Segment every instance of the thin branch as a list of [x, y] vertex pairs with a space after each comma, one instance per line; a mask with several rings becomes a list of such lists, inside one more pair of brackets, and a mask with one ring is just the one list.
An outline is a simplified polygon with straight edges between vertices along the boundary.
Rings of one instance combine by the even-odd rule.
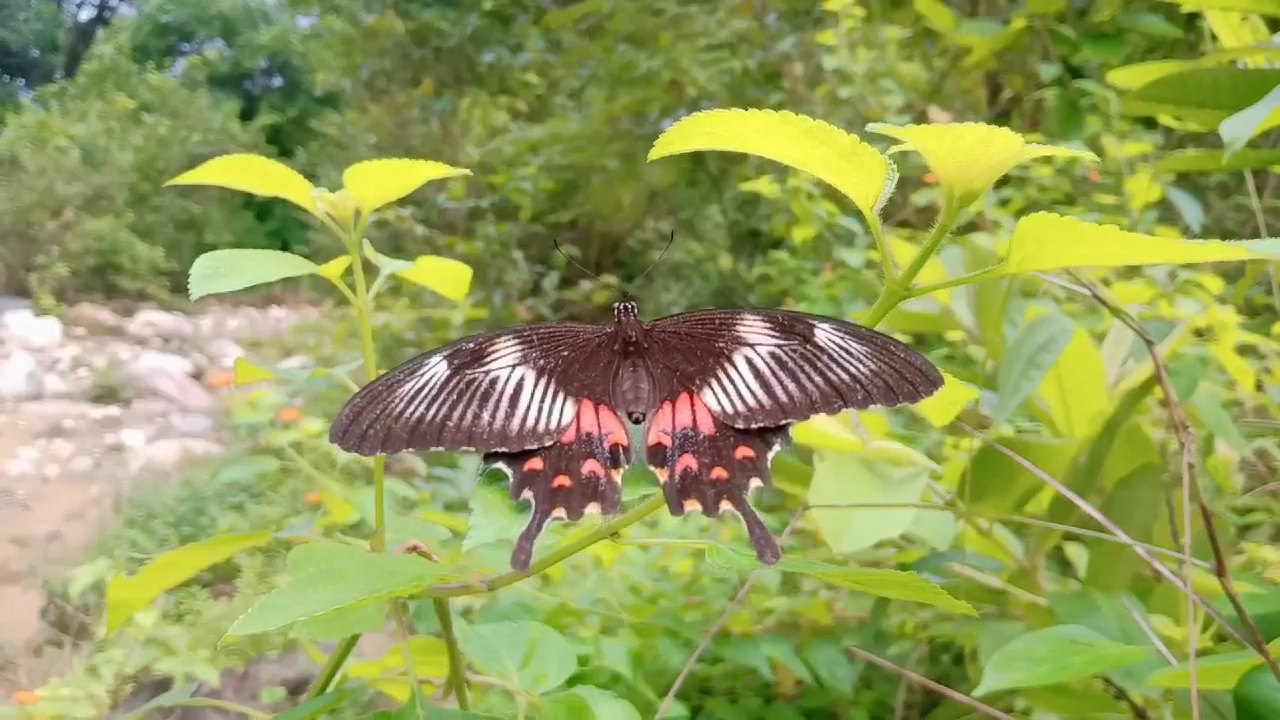
[[[1212, 512], [1198, 488], [1191, 480], [1197, 450], [1193, 431], [1172, 384], [1165, 361], [1154, 338], [1144, 325], [1094, 284], [1077, 278], [1084, 285], [1091, 296], [1102, 305], [1118, 320], [1130, 328], [1144, 343], [1152, 360], [1158, 382], [1161, 386], [1176, 439], [1180, 449], [1184, 491], [1184, 525], [1187, 529], [1183, 544], [1190, 545], [1190, 516], [1192, 502], [1197, 506], [1212, 553], [1214, 572], [1224, 593], [1228, 598], [1250, 641], [1244, 644], [1251, 646], [1263, 659], [1275, 677], [1280, 682], [1280, 666], [1270, 652], [1266, 640], [1243, 605], [1231, 579], [1228, 562], [1223, 550]], [[1195, 656], [1190, 659], [1191, 679], [1195, 679]], [[1192, 637], [1198, 635], [1195, 628], [1190, 628]]]
[[1149, 712], [1133, 698], [1131, 694], [1120, 685], [1104, 675], [1101, 680], [1113, 696], [1128, 706], [1135, 720], [1154, 720]]
[[1016, 720], [1013, 717], [968, 695], [938, 683], [856, 646], [849, 646], [848, 651], [860, 659], [899, 675], [905, 680], [921, 686], [948, 699], [967, 706], [988, 717], [1000, 720]]
[[[704, 635], [701, 641], [684, 665], [661, 702], [654, 716], [656, 720], [662, 720], [679, 691], [699, 659], [709, 648], [712, 641], [731, 617], [735, 614], [754, 586], [760, 567], [752, 570], [733, 598], [721, 614]], [[779, 546], [785, 544], [807, 508], [802, 506], [795, 512], [779, 538]]]
[[1178, 661], [1172, 652], [1151, 625], [1143, 610], [1135, 606], [1127, 597], [1122, 599], [1122, 603], [1131, 617], [1148, 639], [1170, 665], [1176, 665]]

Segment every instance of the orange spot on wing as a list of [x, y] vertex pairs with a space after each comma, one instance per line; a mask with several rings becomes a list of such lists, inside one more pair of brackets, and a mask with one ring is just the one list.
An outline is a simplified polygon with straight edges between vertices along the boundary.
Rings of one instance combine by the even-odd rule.
[[734, 451], [734, 457], [736, 460], [743, 461], [753, 459], [757, 457], [756, 452], [750, 447], [746, 445], [739, 445]]
[[604, 477], [604, 469], [600, 462], [592, 457], [582, 463], [580, 474], [584, 476], [595, 475], [600, 477]]
[[676, 400], [674, 410], [673, 424], [675, 430], [689, 429], [695, 427], [695, 420], [694, 416], [692, 395], [689, 393], [680, 393]]
[[606, 447], [618, 445], [625, 447], [629, 446], [629, 439], [627, 431], [617, 414], [607, 406], [602, 404], [597, 406], [598, 410], [599, 427]]
[[521, 468], [526, 472], [535, 472], [545, 470], [545, 463], [542, 457], [537, 456], [527, 459]]
[[699, 395], [690, 393], [693, 414], [694, 416], [694, 425], [699, 432], [705, 435], [711, 435], [715, 434], [716, 430], [713, 418], [709, 410]]
[[711, 470], [709, 476], [712, 481], [726, 481], [730, 479], [730, 474], [728, 470], [721, 466], [714, 466]]
[[576, 416], [560, 437], [559, 442], [563, 444], [572, 444], [576, 441], [578, 433], [578, 424]]
[[671, 448], [672, 442], [671, 437], [674, 433], [673, 420], [673, 410], [671, 401], [665, 401], [651, 420], [646, 442], [648, 446], [660, 445]]
[[685, 453], [680, 456], [676, 463], [674, 472], [677, 477], [681, 475], [684, 470], [691, 470], [697, 473], [698, 467], [698, 459], [691, 453]]
[[571, 478], [568, 475], [563, 474], [555, 476], [551, 484], [551, 488], [566, 488], [571, 487], [573, 483]]

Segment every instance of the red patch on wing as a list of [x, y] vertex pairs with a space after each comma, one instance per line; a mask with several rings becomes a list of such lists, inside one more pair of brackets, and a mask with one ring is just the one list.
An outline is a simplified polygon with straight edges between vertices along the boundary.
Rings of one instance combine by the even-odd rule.
[[580, 474], [585, 477], [586, 476], [594, 475], [598, 477], [603, 477], [605, 473], [602, 464], [594, 458], [589, 458], [581, 464]]
[[534, 456], [525, 461], [522, 467], [523, 471], [528, 472], [536, 472], [545, 469], [545, 461], [539, 456]]
[[672, 403], [666, 400], [660, 407], [651, 420], [645, 443], [650, 446], [658, 445], [669, 448], [672, 446], [672, 438], [675, 429]]
[[565, 488], [572, 487], [573, 482], [569, 475], [565, 474], [555, 476], [551, 483], [551, 488]]
[[600, 403], [597, 407], [598, 415], [598, 425], [606, 447], [618, 446], [623, 447], [629, 447], [629, 437], [626, 428], [616, 413], [606, 405]]
[[742, 461], [754, 459], [756, 455], [755, 451], [750, 447], [746, 445], [739, 445], [734, 451], [734, 458], [737, 460]]
[[730, 473], [724, 466], [714, 466], [709, 473], [710, 480], [715, 481], [724, 481], [730, 479]]
[[684, 453], [677, 459], [674, 470], [674, 476], [679, 477], [684, 471], [691, 471], [697, 473], [699, 465], [697, 458], [691, 453]]

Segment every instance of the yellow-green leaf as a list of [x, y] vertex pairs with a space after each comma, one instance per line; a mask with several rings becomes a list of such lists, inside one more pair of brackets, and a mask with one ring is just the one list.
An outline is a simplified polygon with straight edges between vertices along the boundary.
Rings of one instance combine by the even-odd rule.
[[429, 181], [472, 174], [469, 170], [453, 167], [443, 163], [417, 159], [389, 158], [362, 161], [349, 166], [343, 173], [344, 188], [364, 212], [368, 213], [380, 207], [397, 201], [410, 194]]
[[947, 123], [897, 126], [884, 123], [871, 123], [866, 130], [891, 137], [901, 142], [890, 152], [913, 151], [919, 153], [942, 186], [950, 193], [960, 208], [969, 205], [1016, 165], [1040, 157], [1054, 156], [1098, 161], [1091, 152], [1056, 146], [1027, 143], [1021, 135], [1007, 128], [980, 123]]
[[795, 424], [792, 435], [794, 443], [812, 448], [842, 451], [860, 451], [866, 446], [866, 441], [853, 430], [846, 417], [827, 415], [819, 415]]
[[914, 405], [916, 411], [936, 428], [944, 427], [954, 420], [963, 408], [980, 396], [979, 389], [968, 383], [959, 380], [943, 370], [944, 382], [942, 388], [932, 395]]
[[315, 273], [335, 283], [339, 282], [346, 271], [351, 266], [352, 260], [351, 255], [341, 255], [319, 266]]
[[427, 288], [451, 300], [462, 301], [468, 294], [474, 270], [466, 263], [449, 258], [431, 255], [424, 255], [416, 258], [410, 266], [396, 272], [399, 277]]
[[278, 376], [273, 373], [250, 362], [242, 357], [237, 357], [234, 362], [233, 367], [235, 386], [240, 387], [259, 382], [276, 379]]
[[315, 273], [320, 267], [305, 257], [284, 251], [258, 248], [230, 248], [209, 251], [196, 258], [188, 273], [188, 294], [190, 299], [194, 300], [210, 295], [236, 291], [281, 280]]
[[316, 187], [301, 174], [280, 162], [260, 155], [247, 153], [236, 153], [216, 157], [166, 182], [164, 186], [181, 185], [204, 185], [221, 187], [266, 197], [273, 197], [287, 200], [315, 215], [320, 215], [315, 198]]
[[898, 175], [891, 161], [878, 151], [855, 136], [828, 123], [796, 113], [751, 109], [728, 109], [697, 112], [680, 120], [663, 133], [654, 144], [648, 155], [649, 161], [673, 155], [699, 151], [723, 151], [743, 153], [765, 158], [810, 174], [831, 185], [851, 200], [870, 223], [877, 224], [879, 210], [892, 191]]
[[1078, 267], [1111, 267], [1160, 264], [1182, 264], [1259, 259], [1280, 259], [1280, 238], [1236, 241], [1175, 239], [1129, 232], [1112, 225], [1101, 225], [1050, 213], [1038, 212], [1021, 218], [1015, 227], [1005, 262], [993, 270], [991, 277]]
[[870, 454], [825, 451], [817, 454], [814, 464], [814, 472], [807, 499], [811, 507], [810, 514], [828, 545], [837, 553], [850, 553], [863, 550], [885, 539], [898, 536], [910, 526], [918, 512], [918, 508], [881, 508], [874, 512], [856, 509], [860, 505], [919, 503], [930, 476], [928, 468], [917, 465], [905, 465], [875, 457]]
[[1090, 436], [1103, 420], [1113, 398], [1108, 392], [1106, 370], [1101, 350], [1091, 336], [1082, 328], [1076, 327], [1073, 337], [1039, 384], [1038, 393], [1045, 402], [1054, 425], [1060, 434], [1066, 437], [1081, 439]]
[[203, 570], [244, 550], [263, 545], [271, 540], [272, 534], [268, 532], [221, 535], [192, 543], [156, 556], [132, 576], [117, 574], [109, 583], [106, 591], [107, 611], [107, 634], [111, 635], [138, 612], [149, 605], [169, 590], [183, 583]]
[[[1247, 671], [1263, 663], [1261, 656], [1255, 650], [1244, 650], [1213, 655], [1202, 656], [1197, 659], [1197, 684], [1203, 690], [1230, 690]], [[1178, 688], [1190, 688], [1190, 668], [1188, 663], [1182, 662], [1175, 665], [1160, 668], [1148, 674], [1142, 684], [1151, 687]], [[1280, 640], [1274, 640], [1267, 646], [1273, 654], [1280, 654]]]

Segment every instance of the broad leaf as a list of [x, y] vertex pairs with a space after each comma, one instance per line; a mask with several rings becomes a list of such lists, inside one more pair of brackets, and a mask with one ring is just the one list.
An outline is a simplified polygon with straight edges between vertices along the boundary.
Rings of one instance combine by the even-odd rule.
[[1050, 213], [1040, 212], [1022, 217], [1015, 227], [1005, 262], [992, 270], [989, 276], [1003, 276], [1068, 268], [1093, 267], [1110, 267], [1163, 264], [1184, 264], [1261, 259], [1280, 260], [1280, 238], [1235, 241], [1207, 240], [1183, 240], [1128, 232], [1112, 225], [1101, 225]]
[[396, 271], [396, 275], [401, 278], [427, 288], [448, 299], [458, 301], [464, 300], [469, 291], [473, 275], [473, 269], [466, 263], [449, 258], [431, 255], [424, 255], [416, 258], [409, 267]]
[[1242, 148], [1264, 127], [1274, 126], [1276, 122], [1273, 118], [1280, 109], [1280, 85], [1277, 85], [1261, 99], [1229, 116], [1219, 124], [1218, 131], [1228, 155]]
[[880, 209], [891, 193], [896, 182], [897, 174], [892, 162], [878, 151], [855, 136], [828, 123], [795, 113], [750, 109], [731, 109], [698, 112], [681, 119], [663, 133], [654, 144], [648, 156], [649, 161], [677, 154], [699, 151], [725, 151], [749, 154], [769, 159], [810, 174], [834, 187], [851, 200], [871, 225], [878, 226]]
[[335, 543], [312, 543], [295, 548], [291, 555], [302, 552], [303, 562], [295, 558], [294, 567], [299, 569], [283, 585], [259, 600], [227, 630], [227, 636], [245, 636], [268, 631], [338, 610], [370, 602], [408, 595], [421, 590], [442, 576], [444, 571], [436, 565], [414, 555], [372, 553]]
[[352, 263], [352, 257], [348, 254], [344, 254], [336, 257], [329, 261], [321, 265], [315, 270], [315, 274], [319, 275], [337, 284]]
[[1200, 12], [1216, 10], [1245, 13], [1253, 13], [1275, 17], [1280, 17], [1280, 4], [1273, 0], [1168, 0], [1178, 4], [1182, 12], [1187, 13]]
[[1055, 363], [1048, 370], [1038, 388], [1038, 394], [1044, 401], [1054, 425], [1060, 435], [1073, 438], [1083, 438], [1089, 436], [1101, 422], [1106, 413], [1110, 398], [1108, 393], [1106, 369], [1100, 348], [1089, 333], [1082, 328], [1077, 327]]
[[[1248, 671], [1265, 663], [1255, 650], [1242, 650], [1198, 657], [1196, 665], [1197, 675], [1197, 685], [1203, 690], [1231, 690]], [[1176, 688], [1190, 688], [1190, 663], [1182, 662], [1175, 665], [1163, 667], [1152, 672], [1145, 678], [1144, 684], [1151, 687]], [[1280, 639], [1267, 644], [1273, 656], [1280, 652]]]
[[1007, 128], [979, 123], [949, 123], [897, 126], [884, 123], [871, 123], [866, 130], [894, 138], [901, 142], [891, 152], [912, 151], [920, 154], [941, 185], [951, 194], [959, 209], [967, 206], [979, 197], [1001, 177], [1018, 164], [1040, 157], [1056, 156], [1097, 161], [1097, 157], [1090, 152], [1061, 147], [1027, 143], [1021, 135]]
[[1244, 674], [1233, 689], [1232, 696], [1236, 720], [1273, 720], [1280, 716], [1280, 682], [1268, 667], [1255, 667]]
[[469, 170], [453, 167], [443, 163], [417, 159], [390, 158], [362, 161], [349, 166], [343, 173], [343, 187], [365, 213], [402, 199], [429, 181], [472, 174]]
[[233, 364], [233, 369], [235, 385], [239, 387], [260, 382], [276, 379], [278, 376], [271, 372], [254, 364], [242, 357], [237, 357]]
[[156, 556], [133, 576], [117, 575], [109, 582], [106, 592], [107, 614], [106, 634], [111, 635], [140, 610], [148, 606], [166, 592], [185, 582], [200, 572], [244, 550], [264, 545], [273, 538], [270, 532], [249, 533], [221, 535], [192, 543]]
[[543, 694], [562, 685], [578, 668], [577, 655], [572, 645], [557, 631], [541, 623], [527, 621], [459, 625], [456, 632], [464, 654], [469, 662], [488, 675], [501, 679], [531, 694]]
[[1280, 149], [1252, 148], [1242, 149], [1228, 155], [1223, 149], [1193, 148], [1171, 152], [1159, 157], [1155, 164], [1156, 170], [1171, 173], [1214, 172], [1225, 172], [1264, 168], [1272, 168], [1280, 166]]
[[[833, 585], [875, 596], [920, 603], [967, 615], [976, 616], [976, 611], [969, 604], [954, 597], [938, 585], [915, 573], [890, 569], [842, 566], [785, 555], [775, 567], [781, 571], [803, 574]], [[734, 548], [713, 544], [706, 548], [707, 562], [744, 574], [760, 566], [755, 555]]]
[[1008, 419], [1032, 394], [1042, 383], [1073, 339], [1075, 327], [1071, 320], [1065, 316], [1056, 314], [1045, 314], [1030, 320], [1010, 343], [1005, 360], [999, 368], [997, 383], [999, 398], [994, 416], [997, 421]]
[[631, 703], [608, 690], [590, 685], [576, 685], [570, 689], [546, 698], [548, 705], [546, 712], [549, 717], [579, 720], [640, 720], [641, 716], [639, 712]]
[[1155, 652], [1153, 648], [1117, 643], [1106, 638], [1094, 631], [1079, 625], [1057, 625], [1021, 635], [996, 650], [987, 663], [978, 686], [972, 694], [980, 696], [1003, 690], [1057, 684], [1086, 678], [1145, 661]]
[[[411, 636], [409, 643], [409, 652], [416, 675], [421, 681], [446, 678], [449, 670], [448, 650], [444, 641], [433, 636]], [[405, 656], [403, 644], [399, 643], [385, 651], [380, 659], [351, 662], [346, 668], [346, 674], [350, 677], [361, 679], [372, 679], [404, 671], [405, 665]]]
[[[1162, 76], [1122, 96], [1121, 111], [1127, 115], [1142, 116], [1170, 115], [1179, 120], [1212, 130], [1231, 115], [1261, 100], [1280, 83], [1280, 69], [1266, 68], [1213, 67], [1194, 69]], [[1280, 114], [1272, 114], [1256, 130], [1260, 132], [1274, 126], [1280, 119]]]
[[951, 423], [963, 409], [980, 396], [980, 389], [970, 384], [959, 380], [943, 370], [944, 384], [937, 392], [914, 405], [914, 409], [935, 428], [941, 428]]
[[792, 436], [793, 443], [816, 449], [844, 451], [859, 451], [866, 447], [867, 441], [855, 432], [847, 416], [819, 415], [798, 423], [793, 427]]
[[188, 294], [190, 299], [194, 300], [210, 295], [235, 291], [288, 278], [314, 274], [320, 267], [310, 260], [295, 254], [277, 250], [246, 248], [232, 248], [209, 251], [199, 256], [193, 263], [189, 271]]
[[813, 507], [809, 512], [829, 546], [837, 552], [850, 553], [865, 549], [885, 539], [896, 537], [908, 528], [919, 511], [915, 508], [844, 508], [824, 506], [920, 502], [929, 477], [929, 469], [923, 466], [894, 464], [866, 453], [836, 452], [819, 452], [815, 458], [813, 478], [808, 492], [808, 503]]
[[319, 211], [315, 198], [317, 188], [301, 174], [284, 164], [260, 155], [244, 153], [237, 153], [216, 157], [166, 182], [164, 186], [183, 185], [202, 185], [222, 187], [261, 196], [284, 199], [317, 216]]
[[[1120, 90], [1134, 90], [1163, 77], [1194, 69], [1221, 66], [1229, 66], [1241, 61], [1265, 63], [1280, 61], [1280, 47], [1268, 44], [1256, 44], [1251, 46], [1223, 49], [1192, 59], [1169, 59], [1141, 62], [1114, 68], [1105, 72], [1105, 79], [1108, 84]], [[1259, 0], [1273, 5], [1273, 0]]]

